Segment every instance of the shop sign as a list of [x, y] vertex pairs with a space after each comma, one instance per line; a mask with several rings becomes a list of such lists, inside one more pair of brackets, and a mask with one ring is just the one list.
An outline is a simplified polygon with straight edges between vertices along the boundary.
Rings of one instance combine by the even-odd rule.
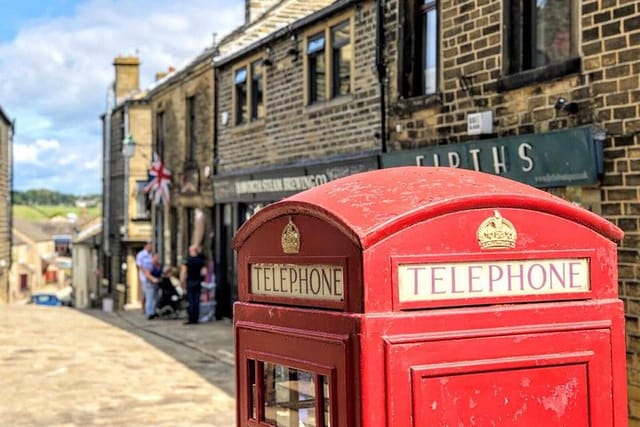
[[214, 197], [218, 202], [236, 199], [245, 200], [250, 200], [255, 196], [272, 196], [278, 198], [297, 193], [326, 183], [333, 180], [357, 173], [378, 169], [378, 163], [377, 156], [370, 156], [352, 160], [339, 160], [303, 166], [285, 168], [276, 171], [272, 170], [262, 173], [248, 174], [231, 178], [218, 177], [214, 178]]
[[381, 155], [381, 168], [401, 166], [439, 166], [456, 167], [484, 172], [507, 177], [539, 188], [575, 185], [586, 185], [598, 182], [598, 174], [602, 173], [603, 159], [601, 141], [594, 140], [590, 126], [538, 134], [531, 134], [447, 145], [414, 150], [405, 150]]

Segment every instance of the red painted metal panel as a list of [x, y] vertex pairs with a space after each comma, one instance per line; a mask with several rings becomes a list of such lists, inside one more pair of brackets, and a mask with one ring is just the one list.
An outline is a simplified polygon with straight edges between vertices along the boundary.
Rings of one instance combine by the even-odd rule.
[[[233, 240], [238, 253], [239, 302], [235, 306], [238, 426], [262, 426], [252, 414], [251, 376], [260, 377], [260, 365], [251, 360], [277, 363], [328, 377], [332, 383], [331, 425], [350, 427], [392, 427], [435, 425], [553, 425], [626, 426], [626, 380], [623, 306], [617, 298], [617, 241], [623, 233], [604, 219], [544, 192], [497, 176], [448, 168], [407, 168], [370, 172], [334, 181], [264, 208], [245, 224]], [[336, 274], [325, 299], [301, 291], [301, 274]], [[506, 221], [512, 226], [500, 247], [487, 249], [499, 233], [488, 233], [482, 226], [501, 227]], [[293, 246], [285, 246], [288, 228], [296, 228]], [[316, 405], [316, 418], [322, 419], [324, 412]], [[431, 270], [431, 279], [418, 275]], [[500, 281], [504, 270], [509, 277]]]

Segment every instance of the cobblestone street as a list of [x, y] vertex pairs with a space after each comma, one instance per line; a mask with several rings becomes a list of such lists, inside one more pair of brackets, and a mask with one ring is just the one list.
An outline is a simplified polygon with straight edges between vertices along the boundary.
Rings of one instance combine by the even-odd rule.
[[195, 325], [183, 325], [181, 320], [161, 320], [147, 321], [140, 312], [106, 313], [95, 310], [84, 312], [69, 308], [12, 305], [0, 307], [0, 426], [90, 426], [97, 425], [120, 426], [233, 426], [235, 422], [234, 378], [230, 324], [223, 322]]

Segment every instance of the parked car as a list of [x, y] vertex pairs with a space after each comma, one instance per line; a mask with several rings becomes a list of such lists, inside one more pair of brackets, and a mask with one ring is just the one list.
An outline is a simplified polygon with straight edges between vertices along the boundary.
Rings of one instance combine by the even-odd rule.
[[39, 305], [56, 306], [62, 305], [62, 301], [60, 300], [56, 294], [46, 293], [38, 293], [31, 296], [31, 303]]
[[52, 290], [41, 291], [35, 292], [32, 296], [30, 302], [34, 304], [40, 305], [55, 306], [72, 306], [72, 300], [71, 295], [70, 288], [65, 288], [61, 290], [50, 289]]

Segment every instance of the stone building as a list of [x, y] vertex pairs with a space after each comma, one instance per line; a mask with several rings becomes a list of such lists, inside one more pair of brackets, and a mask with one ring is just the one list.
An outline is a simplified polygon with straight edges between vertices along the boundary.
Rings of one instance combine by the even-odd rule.
[[[235, 268], [234, 255], [230, 244], [232, 236], [241, 224], [262, 207], [289, 195], [343, 176], [377, 168], [377, 154], [381, 148], [381, 115], [378, 77], [376, 73], [376, 15], [373, 1], [311, 1], [289, 0], [280, 2], [260, 19], [221, 41], [215, 63], [216, 83], [216, 117], [215, 174], [213, 178], [215, 209], [215, 256], [218, 288], [218, 317], [231, 315], [231, 303], [235, 298]], [[276, 29], [265, 33], [265, 29]]]
[[14, 131], [14, 122], [10, 120], [6, 113], [0, 107], [0, 159], [6, 159], [0, 162], [0, 302], [8, 302], [10, 298], [9, 295], [9, 272], [12, 262], [11, 252], [12, 240], [11, 227], [12, 229], [11, 199], [12, 181], [11, 183], [12, 171], [12, 147]]
[[[137, 57], [118, 57], [114, 59], [115, 79], [112, 93], [114, 100], [103, 117], [103, 182], [102, 255], [100, 265], [103, 289], [101, 293], [119, 297], [119, 302], [136, 303], [142, 299], [138, 284], [135, 260], [135, 255], [151, 237], [151, 226], [150, 207], [147, 195], [143, 190], [148, 180], [147, 172], [151, 161], [151, 118], [150, 109], [144, 93], [139, 87], [139, 61]], [[127, 145], [134, 150], [125, 150]]]
[[388, 149], [381, 157], [381, 166], [422, 165], [460, 166], [510, 177], [550, 191], [600, 214], [624, 230], [625, 236], [619, 247], [619, 295], [624, 300], [627, 319], [628, 373], [631, 425], [640, 425], [640, 258], [639, 254], [640, 108], [640, 3], [621, 0], [550, 1], [516, 0], [389, 0], [384, 3], [384, 61], [389, 72], [386, 98]]
[[214, 125], [213, 120], [213, 71], [212, 58], [215, 50], [210, 47], [179, 71], [169, 70], [168, 74], [159, 74], [155, 83], [147, 95], [152, 117], [153, 150], [162, 160], [172, 175], [169, 203], [152, 205], [154, 241], [166, 265], [179, 266], [191, 243], [200, 245], [206, 255], [210, 256], [211, 240], [211, 223], [213, 199], [211, 180], [213, 168]]

